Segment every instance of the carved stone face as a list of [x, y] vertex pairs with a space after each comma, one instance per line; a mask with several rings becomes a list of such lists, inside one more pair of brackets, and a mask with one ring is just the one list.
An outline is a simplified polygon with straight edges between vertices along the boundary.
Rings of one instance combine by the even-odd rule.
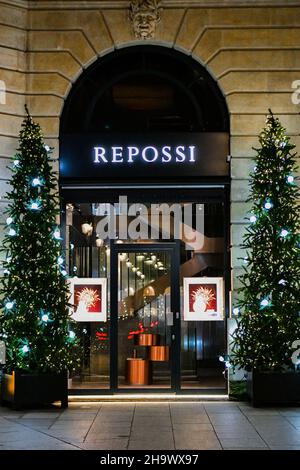
[[159, 16], [157, 12], [145, 11], [139, 11], [133, 15], [132, 19], [133, 23], [133, 27], [136, 37], [144, 39], [154, 37], [155, 27], [159, 20]]

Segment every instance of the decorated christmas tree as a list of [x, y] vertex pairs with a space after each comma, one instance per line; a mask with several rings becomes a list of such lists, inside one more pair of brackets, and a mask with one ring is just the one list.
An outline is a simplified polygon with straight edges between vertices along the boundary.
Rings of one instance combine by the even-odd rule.
[[68, 287], [66, 281], [67, 272], [61, 249], [61, 237], [58, 224], [59, 204], [57, 189], [57, 177], [51, 166], [51, 149], [44, 145], [42, 133], [39, 125], [33, 121], [26, 108], [27, 114], [22, 125], [18, 152], [14, 158], [12, 169], [11, 189], [7, 194], [8, 206], [4, 244], [4, 274], [1, 287], [0, 338], [6, 345], [8, 371], [19, 369], [43, 373], [53, 372], [72, 371], [78, 363], [77, 354], [77, 338], [70, 324], [68, 305]]
[[232, 363], [247, 370], [281, 370], [294, 367], [291, 358], [293, 352], [292, 345], [295, 340], [300, 339], [300, 267], [299, 232], [300, 228], [299, 215], [299, 190], [295, 182], [296, 166], [296, 155], [293, 150], [295, 146], [290, 143], [290, 139], [279, 121], [270, 111], [264, 128], [259, 137], [260, 148], [256, 149], [257, 154], [254, 170], [250, 177], [250, 200], [252, 204], [252, 210], [248, 217], [249, 225], [244, 236], [243, 245], [246, 255], [243, 261], [244, 271], [240, 278], [242, 286], [239, 290], [239, 301], [232, 312], [239, 316], [237, 328], [233, 336], [233, 352]]

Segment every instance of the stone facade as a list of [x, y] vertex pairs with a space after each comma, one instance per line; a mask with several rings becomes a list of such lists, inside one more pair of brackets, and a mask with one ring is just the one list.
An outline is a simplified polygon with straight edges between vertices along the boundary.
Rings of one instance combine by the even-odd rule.
[[[263, 125], [269, 107], [277, 114], [300, 151], [300, 126], [299, 105], [292, 103], [292, 82], [300, 79], [300, 1], [286, 0], [162, 0], [161, 20], [156, 27], [155, 38], [146, 42], [178, 49], [192, 56], [205, 66], [218, 83], [226, 99], [230, 114], [231, 142], [231, 172], [232, 178], [231, 201], [231, 233], [233, 280], [233, 290], [238, 287], [237, 277], [241, 269], [241, 262], [238, 258], [243, 255], [240, 245], [245, 224], [244, 219], [248, 206], [244, 201], [247, 197], [249, 172], [252, 168], [253, 145], [257, 144], [257, 135]], [[0, 233], [3, 233], [4, 221], [3, 212], [5, 204], [3, 200], [10, 174], [6, 167], [16, 148], [19, 129], [24, 113], [24, 102], [28, 104], [31, 114], [42, 126], [48, 144], [55, 147], [55, 166], [59, 155], [59, 122], [64, 103], [72, 85], [84, 69], [101, 56], [121, 47], [146, 43], [135, 38], [128, 16], [129, 2], [121, 0], [113, 1], [98, 0], [90, 1], [46, 1], [0, 0], [0, 79], [6, 88], [6, 103], [0, 104]]]

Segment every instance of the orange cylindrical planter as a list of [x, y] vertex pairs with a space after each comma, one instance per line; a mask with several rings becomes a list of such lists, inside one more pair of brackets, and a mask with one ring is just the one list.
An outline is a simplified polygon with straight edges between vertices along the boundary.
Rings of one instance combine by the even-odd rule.
[[128, 358], [126, 361], [126, 380], [127, 384], [132, 385], [149, 385], [151, 382], [151, 370], [150, 365], [148, 360], [136, 358]]
[[158, 334], [148, 333], [141, 333], [135, 336], [135, 344], [141, 346], [147, 346], [158, 345], [159, 343], [159, 336]]
[[165, 361], [169, 361], [170, 355], [170, 350], [169, 346], [152, 346], [150, 347], [149, 356], [149, 360], [152, 361], [159, 361], [163, 362]]

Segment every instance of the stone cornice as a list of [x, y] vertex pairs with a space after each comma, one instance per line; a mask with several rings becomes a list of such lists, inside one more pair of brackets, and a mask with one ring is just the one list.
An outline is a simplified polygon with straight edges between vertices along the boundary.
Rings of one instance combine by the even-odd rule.
[[[45, 9], [49, 10], [70, 9], [121, 9], [128, 8], [130, 1], [126, 0], [56, 0], [0, 0], [0, 5], [8, 5], [26, 9]], [[300, 0], [161, 0], [161, 6], [167, 8], [201, 8], [248, 7], [279, 7], [300, 6]]]

